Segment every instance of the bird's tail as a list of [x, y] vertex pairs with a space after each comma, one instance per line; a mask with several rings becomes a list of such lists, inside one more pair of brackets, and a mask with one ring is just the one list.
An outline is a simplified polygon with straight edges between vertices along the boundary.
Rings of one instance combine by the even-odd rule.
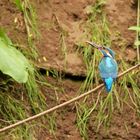
[[113, 78], [109, 77], [110, 78], [105, 78], [104, 81], [107, 93], [108, 91], [108, 94], [111, 90], [113, 83], [114, 79], [113, 81]]

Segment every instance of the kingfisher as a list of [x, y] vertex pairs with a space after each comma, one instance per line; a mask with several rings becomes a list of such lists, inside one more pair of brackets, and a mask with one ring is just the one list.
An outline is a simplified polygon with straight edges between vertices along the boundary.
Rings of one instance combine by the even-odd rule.
[[87, 43], [96, 48], [102, 53], [103, 57], [101, 59], [98, 67], [100, 72], [100, 75], [104, 82], [106, 90], [109, 93], [111, 91], [113, 83], [115, 80], [117, 76], [118, 72], [118, 67], [117, 63], [115, 59], [115, 55], [114, 51], [112, 51], [109, 47], [98, 45], [97, 44], [93, 42], [87, 41]]

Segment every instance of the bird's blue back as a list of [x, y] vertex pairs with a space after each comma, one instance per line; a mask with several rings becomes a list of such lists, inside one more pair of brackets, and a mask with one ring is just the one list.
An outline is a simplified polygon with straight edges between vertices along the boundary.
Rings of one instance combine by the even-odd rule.
[[111, 77], [115, 79], [117, 76], [118, 71], [118, 67], [116, 62], [115, 59], [114, 59], [110, 57], [103, 57], [100, 62], [99, 67], [100, 74], [102, 78], [107, 78]]
[[101, 60], [99, 65], [99, 69], [100, 73], [101, 76], [104, 81], [106, 88], [107, 92], [110, 92], [113, 82], [116, 78], [117, 76], [118, 71], [118, 67], [116, 62], [114, 58], [112, 57], [110, 57], [106, 55], [104, 55], [104, 56]]

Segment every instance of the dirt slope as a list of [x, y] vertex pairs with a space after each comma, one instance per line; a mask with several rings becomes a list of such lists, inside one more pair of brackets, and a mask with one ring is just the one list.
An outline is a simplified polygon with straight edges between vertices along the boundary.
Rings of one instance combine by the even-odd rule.
[[[65, 71], [74, 75], [83, 75], [86, 70], [81, 56], [75, 52], [75, 44], [84, 31], [82, 27], [82, 23], [86, 21], [87, 16], [84, 10], [88, 5], [94, 4], [95, 0], [31, 0], [37, 12], [39, 29], [41, 36], [41, 40], [35, 43], [40, 53], [39, 64], [41, 67], [54, 68], [61, 71]], [[133, 62], [136, 56], [135, 50], [132, 47], [135, 38], [135, 34], [127, 28], [136, 24], [136, 9], [135, 5], [132, 0], [107, 0], [106, 6], [104, 8], [110, 23], [112, 45], [118, 54], [119, 58], [127, 57], [125, 58]], [[116, 111], [112, 122], [113, 126], [109, 131], [108, 135], [105, 135], [105, 131], [103, 129], [98, 133], [95, 132], [95, 128], [90, 121], [89, 132], [89, 140], [105, 140], [103, 139], [111, 140], [136, 140], [140, 139], [140, 129], [139, 120], [133, 116], [133, 111], [125, 107], [125, 114], [120, 114]], [[25, 27], [22, 23], [23, 19], [18, 10], [7, 0], [0, 0], [0, 26], [4, 27], [8, 33], [10, 37], [14, 42], [18, 42], [24, 45], [27, 45], [27, 41]], [[72, 105], [66, 107], [66, 113], [61, 110], [57, 114], [57, 129], [55, 137], [49, 134], [47, 130], [38, 135], [38, 140], [82, 140], [78, 130], [75, 123], [76, 117], [76, 112]], [[76, 93], [79, 88], [81, 83], [79, 83], [69, 80], [65, 80], [61, 83], [51, 78], [46, 79], [51, 83], [64, 87], [65, 94], [59, 92], [59, 98], [61, 102], [65, 101], [74, 96], [76, 96], [75, 92]], [[57, 103], [50, 97], [54, 97], [54, 91], [49, 89], [44, 89], [51, 94], [46, 95], [46, 99], [48, 106], [52, 106]], [[21, 21], [21, 25], [17, 26], [14, 21], [17, 16]], [[122, 46], [127, 46], [125, 54], [120, 52]], [[64, 50], [67, 49], [67, 57], [65, 58]], [[123, 124], [126, 124], [128, 128], [128, 132], [126, 129]], [[44, 56], [47, 59], [43, 59]], [[62, 117], [62, 112], [64, 113]]]

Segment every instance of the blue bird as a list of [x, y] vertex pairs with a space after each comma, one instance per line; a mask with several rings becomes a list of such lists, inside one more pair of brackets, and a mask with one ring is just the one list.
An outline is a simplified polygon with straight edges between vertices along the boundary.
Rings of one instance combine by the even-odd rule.
[[103, 56], [99, 64], [99, 68], [98, 66], [100, 73], [102, 79], [103, 79], [106, 89], [107, 92], [109, 93], [111, 90], [113, 83], [115, 80], [117, 76], [118, 72], [118, 67], [117, 63], [115, 59], [115, 53], [109, 48], [104, 46], [100, 46], [96, 44], [93, 42], [91, 42], [87, 41], [87, 43], [96, 48], [101, 52]]

